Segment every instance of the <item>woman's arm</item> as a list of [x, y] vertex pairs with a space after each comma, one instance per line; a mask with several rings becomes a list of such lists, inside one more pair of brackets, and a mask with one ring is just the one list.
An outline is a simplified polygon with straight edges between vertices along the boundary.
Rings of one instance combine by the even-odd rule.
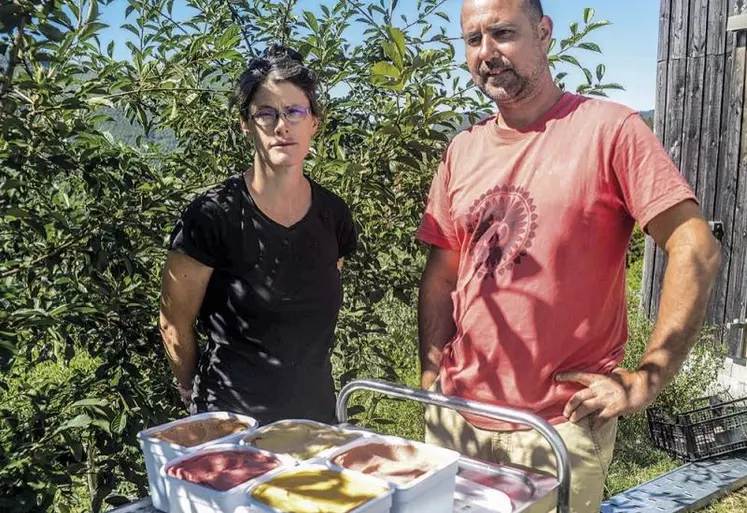
[[174, 251], [169, 251], [165, 265], [162, 278], [159, 325], [164, 346], [173, 372], [176, 378], [183, 401], [189, 406], [193, 380], [197, 365], [197, 346], [194, 330], [194, 325], [202, 303], [213, 269], [184, 254]]

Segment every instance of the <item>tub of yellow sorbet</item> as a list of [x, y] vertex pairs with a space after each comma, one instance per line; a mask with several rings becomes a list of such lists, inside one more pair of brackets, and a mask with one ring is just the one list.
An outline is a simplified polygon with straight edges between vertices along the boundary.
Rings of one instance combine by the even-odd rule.
[[336, 466], [375, 477], [386, 481], [394, 487], [391, 513], [452, 513], [458, 466], [460, 455], [454, 451], [431, 445], [388, 436], [377, 436], [362, 439], [332, 452], [329, 456], [329, 461]]
[[237, 444], [239, 439], [254, 431], [259, 423], [254, 418], [228, 412], [208, 412], [180, 419], [144, 430], [137, 434], [144, 455], [151, 499], [154, 506], [161, 511], [168, 512], [169, 508], [164, 479], [160, 473], [161, 468], [168, 462], [182, 456], [214, 444], [231, 442]]
[[391, 507], [392, 489], [386, 482], [366, 475], [349, 471], [324, 464], [303, 464], [293, 468], [266, 475], [250, 487], [248, 492], [251, 498], [253, 513], [388, 513]]
[[362, 437], [363, 432], [353, 432], [310, 420], [283, 420], [263, 426], [242, 439], [241, 444], [253, 446], [273, 453], [287, 455], [299, 461], [306, 460], [321, 456], [328, 452]]

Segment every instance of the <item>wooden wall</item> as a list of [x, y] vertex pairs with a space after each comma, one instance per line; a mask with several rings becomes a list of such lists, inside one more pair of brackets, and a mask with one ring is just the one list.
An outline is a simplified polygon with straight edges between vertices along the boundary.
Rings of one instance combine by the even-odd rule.
[[[747, 10], [747, 0], [661, 0], [656, 99], [654, 128], [657, 135], [696, 192], [708, 221], [722, 221], [724, 229], [722, 241], [723, 262], [711, 300], [707, 323], [722, 326], [736, 318], [744, 318], [747, 298], [747, 112], [745, 94], [747, 31], [726, 32], [728, 17]], [[642, 306], [651, 318], [655, 318], [658, 310], [666, 257], [649, 238], [646, 243]], [[742, 357], [741, 331], [735, 328], [722, 330], [721, 335], [729, 347], [729, 356]]]

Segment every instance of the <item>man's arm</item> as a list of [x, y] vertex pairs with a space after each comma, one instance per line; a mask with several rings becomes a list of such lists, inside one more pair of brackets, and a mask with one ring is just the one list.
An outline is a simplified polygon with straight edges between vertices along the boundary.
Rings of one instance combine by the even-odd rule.
[[647, 229], [658, 245], [664, 248], [668, 256], [668, 263], [665, 273], [658, 318], [640, 368], [647, 376], [648, 385], [657, 395], [671, 380], [681, 367], [690, 350], [696, 342], [705, 317], [708, 301], [721, 260], [720, 247], [694, 201], [687, 201], [667, 214], [653, 219]]
[[459, 253], [455, 251], [432, 246], [421, 282], [418, 307], [419, 349], [421, 368], [421, 385], [423, 389], [429, 389], [438, 376], [442, 350], [446, 343], [454, 336], [456, 329], [453, 319], [453, 307], [451, 295], [456, 286], [459, 262]]
[[647, 227], [649, 233], [668, 256], [658, 317], [645, 354], [636, 372], [617, 369], [609, 376], [578, 372], [567, 373], [557, 378], [561, 381], [576, 381], [588, 387], [575, 394], [565, 408], [564, 415], [574, 423], [595, 411], [600, 421], [642, 410], [651, 404], [662, 390], [678, 372], [697, 339], [704, 320], [708, 301], [721, 258], [720, 248], [695, 201], [688, 200], [671, 208], [654, 218]]
[[163, 342], [171, 368], [176, 378], [183, 401], [188, 405], [197, 364], [197, 344], [195, 339], [194, 326], [213, 269], [183, 254], [170, 251], [163, 272], [162, 282], [159, 325]]

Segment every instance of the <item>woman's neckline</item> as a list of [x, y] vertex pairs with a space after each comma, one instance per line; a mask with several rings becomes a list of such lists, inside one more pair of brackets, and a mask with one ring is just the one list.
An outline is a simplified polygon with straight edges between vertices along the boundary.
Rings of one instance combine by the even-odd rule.
[[305, 175], [303, 177], [309, 185], [310, 197], [309, 207], [303, 215], [295, 222], [289, 225], [284, 224], [273, 218], [260, 208], [252, 193], [248, 183], [248, 173], [245, 171], [240, 174], [239, 178], [242, 184], [242, 189], [251, 203], [256, 212], [265, 220], [272, 225], [283, 230], [291, 231], [306, 221], [310, 216], [314, 208], [316, 200], [316, 195], [314, 183], [310, 178]]

